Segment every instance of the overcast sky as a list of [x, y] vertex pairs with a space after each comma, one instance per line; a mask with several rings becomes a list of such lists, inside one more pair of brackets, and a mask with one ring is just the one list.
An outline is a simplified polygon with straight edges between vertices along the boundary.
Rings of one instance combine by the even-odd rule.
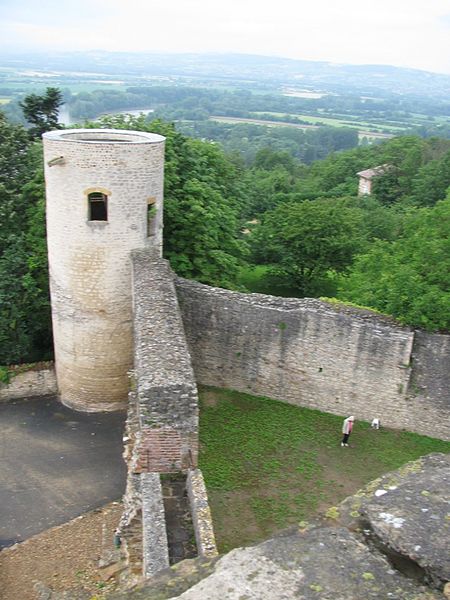
[[231, 52], [283, 56], [300, 59], [356, 64], [387, 64], [450, 73], [450, 0], [75, 0], [0, 0], [0, 50], [91, 50], [165, 52]]

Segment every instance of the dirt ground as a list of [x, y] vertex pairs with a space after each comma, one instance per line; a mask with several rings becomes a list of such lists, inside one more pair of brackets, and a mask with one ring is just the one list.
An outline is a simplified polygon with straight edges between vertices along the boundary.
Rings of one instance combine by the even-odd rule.
[[114, 590], [117, 585], [116, 581], [118, 552], [114, 547], [114, 535], [122, 510], [121, 502], [113, 502], [79, 517], [63, 525], [55, 527], [0, 552], [0, 600], [36, 600], [43, 597], [42, 590], [54, 591], [73, 590], [88, 592], [88, 597], [93, 597], [99, 600], [104, 597], [104, 593]]

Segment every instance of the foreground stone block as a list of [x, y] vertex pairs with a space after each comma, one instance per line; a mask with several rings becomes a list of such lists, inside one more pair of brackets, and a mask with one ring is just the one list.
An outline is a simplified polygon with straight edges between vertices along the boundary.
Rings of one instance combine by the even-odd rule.
[[450, 455], [440, 454], [433, 454], [407, 464], [396, 472], [390, 473], [372, 482], [357, 495], [344, 501], [342, 505], [342, 518], [348, 526], [353, 519], [359, 527], [365, 529], [371, 541], [380, 545], [395, 560], [396, 554], [412, 562], [411, 568], [417, 565], [417, 576], [423, 570], [424, 577], [433, 587], [442, 588], [446, 582], [450, 580]]
[[296, 599], [315, 600], [319, 598], [332, 598], [336, 600], [361, 600], [365, 598], [408, 599], [437, 598], [433, 593], [421, 590], [395, 572], [381, 556], [375, 556], [345, 528], [314, 528], [302, 534], [297, 533], [290, 536], [275, 538], [254, 548], [234, 550], [218, 562], [213, 574], [180, 596], [184, 600], [241, 600], [245, 598], [257, 598], [261, 600], [286, 599]]

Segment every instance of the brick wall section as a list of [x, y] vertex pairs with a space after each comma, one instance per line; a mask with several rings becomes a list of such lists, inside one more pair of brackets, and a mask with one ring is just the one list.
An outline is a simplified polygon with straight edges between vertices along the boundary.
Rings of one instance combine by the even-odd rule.
[[[443, 345], [441, 339], [419, 335], [416, 342], [417, 360], [410, 361], [416, 334], [410, 328], [400, 326], [393, 320], [368, 311], [330, 304], [313, 299], [287, 299], [256, 294], [241, 294], [177, 278], [176, 287], [196, 377], [199, 383], [233, 389], [257, 395], [267, 396], [294, 404], [342, 415], [354, 414], [357, 419], [370, 420], [377, 415], [386, 426], [405, 429], [444, 439], [450, 439], [449, 408], [449, 388], [445, 375], [448, 369], [448, 341], [445, 352], [437, 350]], [[416, 362], [423, 366], [413, 374], [422, 386], [427, 386], [428, 396], [411, 394], [414, 383], [410, 381]], [[434, 359], [430, 359], [430, 347], [435, 348]]]
[[9, 384], [0, 383], [0, 402], [33, 397], [44, 397], [57, 394], [57, 388], [55, 371], [53, 366], [48, 366], [41, 369], [33, 369], [13, 375]]
[[156, 251], [134, 251], [132, 257], [134, 333], [135, 349], [134, 372], [139, 422], [139, 436], [136, 471], [173, 472], [186, 469], [197, 464], [198, 450], [198, 395], [189, 353], [174, 287], [173, 276], [167, 261], [160, 259]]
[[194, 456], [191, 454], [193, 447], [197, 453], [197, 433], [185, 433], [172, 428], [161, 427], [152, 429], [144, 428], [141, 433], [140, 442], [140, 449], [135, 472], [152, 472], [167, 473], [184, 471], [188, 470], [194, 461]]

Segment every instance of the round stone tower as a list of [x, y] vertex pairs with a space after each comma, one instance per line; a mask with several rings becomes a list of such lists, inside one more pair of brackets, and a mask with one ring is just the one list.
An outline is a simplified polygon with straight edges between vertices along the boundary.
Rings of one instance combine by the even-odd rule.
[[127, 372], [132, 365], [132, 332], [131, 269], [130, 254], [132, 250], [153, 247], [161, 252], [162, 240], [164, 137], [156, 134], [134, 131], [106, 129], [75, 129], [48, 132], [43, 134], [47, 206], [47, 233], [56, 371], [61, 402], [73, 408], [86, 411], [101, 411], [121, 408], [127, 400], [128, 384]]

